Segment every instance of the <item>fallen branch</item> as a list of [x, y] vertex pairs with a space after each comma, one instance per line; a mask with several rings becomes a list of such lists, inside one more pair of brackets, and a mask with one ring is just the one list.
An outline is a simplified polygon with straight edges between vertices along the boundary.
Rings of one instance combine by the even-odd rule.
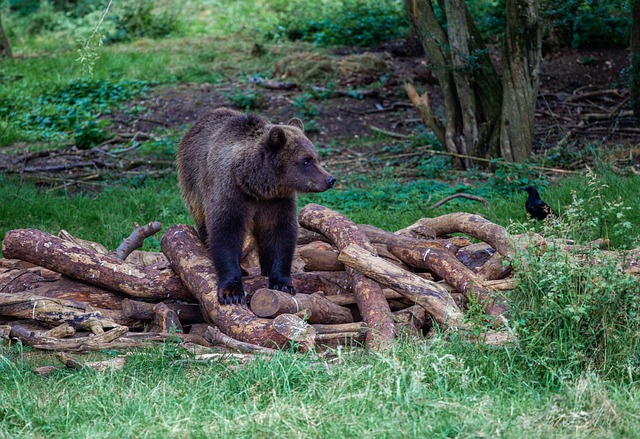
[[113, 253], [113, 255], [119, 259], [124, 260], [136, 249], [142, 246], [144, 239], [158, 232], [162, 229], [161, 223], [157, 222], [150, 222], [144, 226], [140, 226], [136, 223], [135, 223], [133, 232], [126, 238], [123, 241]]
[[433, 209], [437, 208], [451, 200], [457, 198], [464, 198], [480, 202], [484, 204], [487, 209], [490, 209], [490, 204], [487, 200], [480, 196], [473, 195], [464, 193], [457, 193], [446, 197], [433, 205], [429, 208]]

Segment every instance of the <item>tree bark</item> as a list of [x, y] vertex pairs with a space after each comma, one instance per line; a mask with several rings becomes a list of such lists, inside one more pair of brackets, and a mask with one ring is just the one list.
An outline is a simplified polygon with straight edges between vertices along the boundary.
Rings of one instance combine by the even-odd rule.
[[[386, 350], [393, 341], [395, 331], [391, 311], [380, 286], [375, 282], [354, 270], [349, 269], [350, 284], [356, 297], [358, 308], [364, 321], [370, 329], [366, 336], [366, 345], [377, 350]], [[371, 252], [375, 251], [364, 234], [360, 231], [356, 225], [344, 216], [328, 208], [315, 204], [309, 204], [301, 209], [299, 216], [299, 222], [304, 227], [327, 236], [336, 246], [341, 251], [351, 244], [356, 244]]]
[[632, 21], [630, 44], [630, 72], [629, 85], [633, 110], [636, 118], [640, 118], [640, 0], [633, 0]]
[[248, 343], [270, 347], [282, 347], [293, 341], [290, 334], [297, 333], [292, 327], [297, 327], [305, 329], [307, 325], [299, 318], [292, 319], [288, 324], [277, 325], [275, 321], [256, 317], [246, 305], [223, 305], [219, 303], [217, 296], [217, 277], [211, 260], [205, 247], [192, 227], [183, 225], [176, 225], [169, 228], [162, 237], [161, 248], [169, 260], [172, 267], [179, 275], [183, 282], [200, 304], [205, 319], [216, 326], [227, 335], [235, 339]]
[[0, 13], [0, 58], [12, 58], [12, 52], [8, 38], [4, 29], [2, 25], [2, 16]]
[[503, 94], [500, 143], [501, 156], [508, 161], [522, 162], [530, 158], [534, 134], [535, 107], [537, 98], [539, 82], [541, 58], [541, 30], [539, 10], [539, 0], [506, 0], [506, 29], [504, 39], [504, 47], [502, 60], [503, 70]]
[[21, 259], [61, 273], [78, 280], [136, 297], [155, 299], [173, 299], [193, 301], [193, 296], [188, 292], [175, 273], [165, 270], [144, 269], [110, 255], [102, 255], [73, 243], [35, 229], [19, 229], [8, 231], [1, 246], [4, 257]]
[[311, 324], [315, 323], [332, 324], [350, 323], [354, 321], [351, 313], [348, 309], [334, 303], [323, 296], [318, 294], [297, 294], [294, 296], [280, 291], [263, 288], [255, 292], [251, 298], [250, 305], [251, 310], [259, 317], [273, 318], [278, 315], [287, 313], [294, 314], [307, 309], [310, 313], [307, 320]]

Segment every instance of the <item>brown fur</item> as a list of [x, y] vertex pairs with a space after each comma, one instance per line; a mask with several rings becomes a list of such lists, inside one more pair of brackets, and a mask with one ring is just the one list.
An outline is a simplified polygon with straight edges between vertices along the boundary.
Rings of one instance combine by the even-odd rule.
[[292, 118], [287, 125], [273, 125], [264, 117], [250, 114], [246, 115], [227, 108], [218, 108], [207, 112], [197, 121], [181, 141], [177, 156], [178, 177], [184, 198], [193, 216], [201, 238], [208, 246], [218, 275], [218, 297], [221, 303], [237, 303], [244, 300], [240, 264], [242, 241], [247, 233], [253, 233], [257, 241], [262, 272], [269, 277], [269, 287], [293, 293], [290, 270], [297, 237], [296, 192], [320, 192], [331, 188], [336, 180], [320, 166], [318, 155], [313, 145], [304, 134], [302, 121]]

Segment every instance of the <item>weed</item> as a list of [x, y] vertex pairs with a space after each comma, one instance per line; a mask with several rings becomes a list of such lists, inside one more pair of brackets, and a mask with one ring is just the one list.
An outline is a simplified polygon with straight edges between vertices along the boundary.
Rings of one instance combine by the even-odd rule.
[[241, 89], [234, 85], [229, 92], [224, 93], [224, 95], [231, 104], [244, 110], [244, 111], [257, 110], [264, 104], [264, 97], [255, 87], [251, 86]]
[[309, 41], [321, 46], [337, 46], [344, 45], [371, 46], [390, 39], [399, 37], [403, 35], [408, 26], [401, 1], [389, 0], [374, 2], [370, 2], [363, 0], [341, 0], [328, 3], [324, 2], [311, 6], [309, 2], [302, 0], [296, 0], [280, 7], [280, 19], [275, 36], [284, 35], [291, 40], [298, 40]]
[[598, 236], [607, 237], [608, 231], [630, 234], [629, 223], [625, 218], [627, 210], [622, 202], [604, 200], [605, 187], [592, 172], [588, 175], [591, 197], [585, 200], [576, 197], [561, 219], [546, 225], [545, 238], [575, 239], [574, 251], [551, 244], [542, 254], [536, 249], [521, 252], [514, 261], [514, 269], [520, 285], [513, 299], [515, 305], [515, 323], [523, 350], [540, 378], [550, 382], [576, 377], [584, 371], [595, 371], [604, 377], [618, 379], [628, 377], [635, 380], [640, 378], [640, 341], [637, 336], [640, 326], [640, 282], [638, 278], [624, 272], [625, 256], [623, 252], [608, 252], [587, 246], [589, 240]]

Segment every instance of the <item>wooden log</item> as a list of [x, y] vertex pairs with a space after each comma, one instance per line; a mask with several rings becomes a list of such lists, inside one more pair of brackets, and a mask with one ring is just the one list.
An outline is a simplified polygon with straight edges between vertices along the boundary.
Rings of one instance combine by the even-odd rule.
[[[344, 306], [354, 304], [356, 304], [356, 296], [352, 293], [346, 293], [337, 295], [325, 296], [326, 299], [332, 302], [337, 305]], [[386, 300], [391, 300], [398, 299], [404, 297], [400, 294], [389, 288], [383, 288], [383, 294]]]
[[279, 352], [278, 351], [270, 348], [239, 341], [228, 336], [221, 332], [218, 328], [209, 326], [206, 333], [207, 340], [213, 344], [219, 343], [225, 346], [243, 353], [259, 353], [265, 355], [272, 356]]
[[11, 337], [20, 339], [25, 344], [33, 347], [37, 349], [61, 351], [73, 351], [77, 352], [107, 349], [113, 347], [112, 342], [113, 342], [128, 332], [126, 326], [117, 326], [112, 329], [101, 334], [78, 338], [66, 339], [53, 338], [40, 335], [18, 324], [12, 326]]
[[427, 249], [409, 248], [391, 245], [390, 250], [397, 256], [411, 266], [427, 268], [441, 277], [450, 285], [467, 296], [470, 301], [476, 301], [484, 310], [486, 314], [496, 319], [498, 323], [502, 323], [503, 316], [507, 316], [509, 308], [505, 298], [495, 291], [491, 290], [484, 286], [480, 278], [467, 268], [449, 252], [439, 245], [430, 244]]
[[111, 255], [103, 255], [36, 229], [18, 229], [7, 232], [2, 244], [2, 250], [5, 257], [21, 259], [64, 274], [70, 277], [129, 295], [143, 298], [188, 300], [193, 301], [193, 297], [184, 286], [176, 274], [167, 270], [162, 271], [142, 268], [118, 259]]
[[329, 334], [351, 332], [356, 332], [362, 334], [364, 334], [369, 331], [368, 326], [363, 322], [353, 322], [355, 323], [335, 324], [316, 324], [312, 325], [315, 330], [317, 334]]
[[476, 243], [462, 248], [457, 251], [456, 256], [459, 261], [468, 268], [475, 271], [481, 267], [490, 257], [494, 255], [495, 249], [486, 243], [482, 242], [483, 243]]
[[405, 230], [419, 230], [426, 227], [434, 232], [438, 236], [454, 233], [463, 233], [469, 236], [476, 238], [489, 244], [501, 254], [509, 258], [513, 256], [514, 250], [512, 243], [510, 234], [503, 227], [489, 221], [479, 215], [461, 212], [457, 212], [433, 218], [422, 218]]
[[121, 326], [112, 320], [103, 316], [100, 312], [96, 312], [92, 307], [81, 302], [59, 299], [53, 299], [34, 295], [29, 292], [20, 292], [11, 294], [0, 293], [0, 314], [14, 317], [34, 319], [55, 326], [66, 323], [77, 329], [87, 329], [99, 332], [101, 328], [111, 328]]
[[339, 253], [332, 248], [329, 244], [321, 242], [315, 242], [306, 245], [298, 250], [299, 255], [304, 262], [304, 271], [344, 271], [346, 267], [338, 261]]
[[353, 316], [349, 310], [333, 303], [321, 295], [316, 293], [308, 295], [299, 293], [294, 296], [280, 291], [264, 288], [255, 292], [250, 301], [250, 308], [257, 316], [261, 317], [272, 318], [278, 315], [287, 313], [292, 314], [305, 310], [310, 312], [307, 322], [311, 323], [322, 323], [329, 324], [348, 323], [353, 322]]
[[[138, 320], [152, 320], [154, 317], [154, 312], [153, 308], [157, 305], [155, 303], [143, 302], [138, 300], [124, 299], [122, 302], [122, 312], [125, 317]], [[163, 302], [168, 308], [175, 312], [181, 322], [198, 323], [204, 323], [204, 318], [198, 304], [186, 304]]]
[[463, 322], [463, 314], [454, 302], [448, 291], [436, 283], [422, 278], [399, 268], [356, 245], [353, 244], [341, 250], [340, 259], [344, 264], [385, 285], [425, 308], [428, 313], [440, 324], [447, 327], [460, 327]]
[[[275, 321], [256, 317], [246, 305], [223, 305], [219, 303], [217, 296], [217, 278], [213, 264], [209, 258], [207, 250], [192, 227], [184, 225], [176, 225], [169, 228], [165, 233], [161, 241], [162, 250], [169, 260], [171, 265], [200, 304], [205, 319], [216, 326], [228, 336], [243, 342], [270, 347], [283, 347], [291, 341], [300, 341], [289, 335], [295, 333], [295, 327], [289, 332], [281, 325], [276, 327]], [[300, 318], [292, 320], [291, 326], [305, 326], [304, 322]]]
[[[347, 270], [350, 277], [352, 289], [356, 296], [358, 308], [363, 319], [370, 329], [366, 336], [366, 345], [377, 350], [383, 350], [389, 347], [394, 338], [395, 330], [391, 311], [380, 286], [371, 279], [354, 270]], [[358, 245], [370, 252], [374, 250], [366, 237], [353, 222], [341, 214], [325, 207], [315, 204], [309, 204], [301, 209], [299, 216], [299, 223], [306, 228], [321, 233], [331, 240], [340, 251], [352, 244]]]
[[396, 328], [399, 334], [408, 333], [412, 335], [420, 335], [420, 331], [427, 326], [430, 321], [425, 309], [419, 305], [415, 305], [399, 311], [394, 312], [394, 319], [396, 323]]
[[182, 325], [176, 312], [164, 303], [157, 303], [153, 308], [154, 318], [151, 326], [154, 331], [165, 333], [182, 333], [183, 331]]

